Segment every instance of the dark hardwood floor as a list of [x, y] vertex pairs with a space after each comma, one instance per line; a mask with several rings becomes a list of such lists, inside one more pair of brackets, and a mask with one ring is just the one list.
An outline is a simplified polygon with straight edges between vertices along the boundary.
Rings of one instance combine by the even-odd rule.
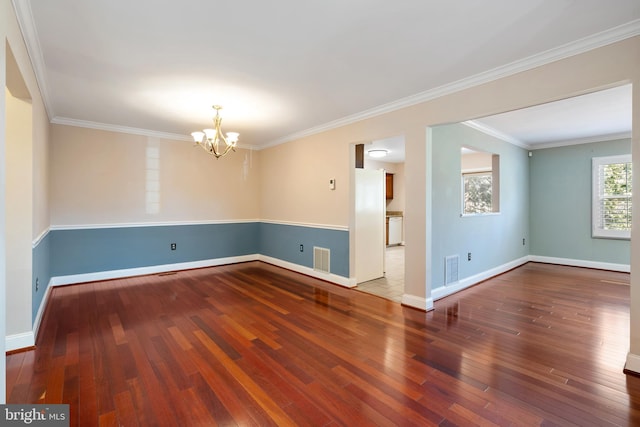
[[54, 288], [41, 327], [36, 349], [7, 356], [7, 394], [9, 403], [70, 403], [73, 425], [173, 426], [218, 425], [400, 426], [409, 425], [468, 426], [472, 425], [571, 426], [640, 425], [640, 378], [622, 374], [629, 341], [629, 274], [531, 263], [435, 303], [435, 311], [424, 313], [371, 295], [333, 285], [266, 264], [254, 262], [228, 266]]

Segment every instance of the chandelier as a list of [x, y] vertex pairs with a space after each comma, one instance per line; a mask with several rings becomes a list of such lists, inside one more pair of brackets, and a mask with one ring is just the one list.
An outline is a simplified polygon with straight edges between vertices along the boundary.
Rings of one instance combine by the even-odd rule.
[[216, 114], [214, 118], [214, 129], [204, 129], [204, 130], [191, 133], [192, 136], [197, 145], [201, 146], [204, 150], [218, 158], [222, 157], [232, 150], [234, 151], [238, 141], [239, 133], [235, 132], [227, 132], [225, 137], [220, 128], [222, 119], [220, 116], [220, 111], [222, 107], [218, 105], [214, 105], [212, 108], [216, 110]]

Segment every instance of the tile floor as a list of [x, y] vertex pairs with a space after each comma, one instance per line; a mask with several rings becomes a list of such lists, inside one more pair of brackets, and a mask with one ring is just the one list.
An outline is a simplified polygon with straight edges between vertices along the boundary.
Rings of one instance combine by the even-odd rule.
[[400, 303], [404, 289], [404, 272], [405, 246], [391, 246], [386, 248], [385, 263], [385, 277], [361, 283], [355, 289], [380, 296]]

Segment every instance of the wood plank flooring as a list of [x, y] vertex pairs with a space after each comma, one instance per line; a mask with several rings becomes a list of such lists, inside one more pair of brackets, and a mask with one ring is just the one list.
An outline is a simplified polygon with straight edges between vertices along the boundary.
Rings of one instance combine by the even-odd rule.
[[531, 263], [435, 303], [435, 311], [424, 313], [372, 295], [343, 288], [259, 262], [54, 288], [42, 323], [36, 349], [7, 356], [7, 394], [9, 403], [70, 403], [71, 425], [176, 426], [216, 425], [389, 426], [473, 426], [581, 426], [640, 425], [640, 378], [622, 374], [629, 338], [629, 274]]

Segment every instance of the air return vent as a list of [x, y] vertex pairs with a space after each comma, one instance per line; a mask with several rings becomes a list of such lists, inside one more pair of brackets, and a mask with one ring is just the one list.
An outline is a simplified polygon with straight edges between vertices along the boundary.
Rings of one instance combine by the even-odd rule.
[[458, 277], [459, 255], [452, 255], [445, 257], [445, 285], [458, 282]]
[[314, 270], [323, 272], [328, 273], [330, 272], [330, 250], [326, 248], [316, 247], [314, 245], [313, 252], [314, 255], [313, 260], [313, 266]]

